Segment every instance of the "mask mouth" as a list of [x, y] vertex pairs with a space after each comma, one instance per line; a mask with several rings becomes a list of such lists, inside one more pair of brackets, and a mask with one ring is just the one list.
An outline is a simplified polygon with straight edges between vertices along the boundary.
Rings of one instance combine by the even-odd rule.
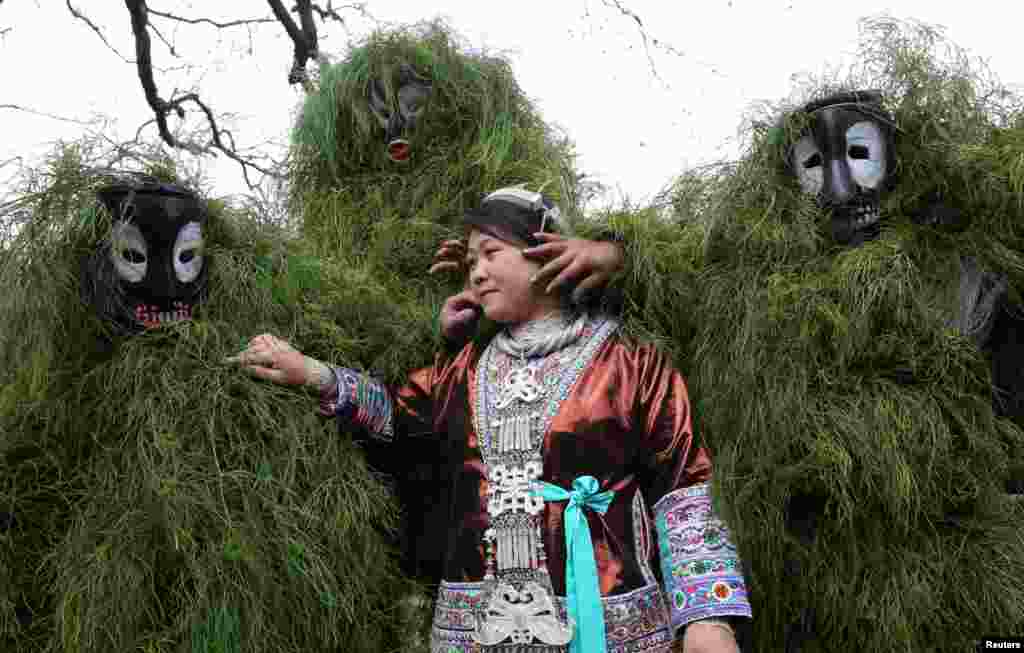
[[856, 203], [833, 208], [831, 217], [835, 235], [843, 242], [853, 242], [859, 244], [877, 237], [880, 232], [880, 208], [877, 204], [869, 203]]
[[403, 139], [395, 139], [388, 144], [387, 149], [389, 159], [394, 162], [403, 162], [407, 161], [411, 153], [411, 147], [409, 142]]
[[170, 309], [155, 305], [138, 304], [135, 308], [134, 315], [136, 321], [148, 330], [168, 325], [187, 321], [192, 319], [193, 305], [179, 301], [175, 301]]

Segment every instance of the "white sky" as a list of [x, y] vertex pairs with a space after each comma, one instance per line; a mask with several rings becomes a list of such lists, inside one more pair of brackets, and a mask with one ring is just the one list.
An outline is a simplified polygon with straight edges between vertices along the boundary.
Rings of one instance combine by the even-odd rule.
[[[383, 21], [408, 22], [442, 15], [474, 46], [503, 51], [511, 60], [520, 85], [538, 104], [546, 120], [563, 126], [577, 144], [582, 169], [637, 201], [648, 199], [684, 169], [733, 155], [742, 114], [756, 101], [778, 101], [791, 93], [794, 74], [823, 72], [848, 60], [856, 45], [858, 18], [883, 14], [944, 26], [952, 41], [985, 59], [1004, 84], [1022, 84], [1022, 5], [1006, 0], [939, 2], [935, 0], [867, 0], [845, 3], [822, 0], [706, 0], [696, 3], [667, 0], [620, 0], [643, 19], [649, 35], [669, 43], [682, 57], [651, 50], [660, 79], [653, 77], [635, 23], [606, 8], [600, 0], [520, 0], [516, 2], [369, 0], [368, 9]], [[116, 137], [131, 138], [140, 124], [151, 118], [134, 66], [123, 62], [84, 24], [71, 18], [63, 0], [8, 0], [0, 5], [0, 38], [0, 104], [15, 104], [70, 118], [85, 119], [95, 112], [115, 117]], [[241, 116], [235, 135], [239, 144], [255, 145], [267, 139], [284, 139], [301, 92], [285, 83], [292, 47], [279, 24], [264, 25], [253, 32], [251, 57], [247, 52], [250, 41], [245, 28], [220, 31], [151, 18], [185, 58], [177, 60], [154, 38], [155, 65], [214, 64], [191, 72], [156, 73], [160, 94], [167, 100], [176, 84], [186, 88], [200, 80], [201, 97], [218, 111], [234, 111]], [[74, 139], [83, 132], [81, 126], [0, 108], [0, 164], [15, 156], [35, 158], [57, 139]], [[134, 57], [129, 17], [121, 1], [75, 0], [71, 2], [103, 28], [110, 43], [129, 59]], [[260, 0], [219, 0], [215, 3], [152, 0], [150, 7], [192, 17], [229, 18], [270, 16], [268, 5]], [[238, 165], [220, 156], [207, 163], [217, 195], [245, 191]], [[353, 18], [349, 35], [337, 24], [321, 29], [321, 50], [337, 59], [350, 37], [366, 33], [369, 23]], [[11, 169], [0, 169], [1, 185]]]

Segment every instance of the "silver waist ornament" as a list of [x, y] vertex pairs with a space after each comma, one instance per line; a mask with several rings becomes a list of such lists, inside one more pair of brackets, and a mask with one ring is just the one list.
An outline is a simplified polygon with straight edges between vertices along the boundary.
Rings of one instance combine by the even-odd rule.
[[475, 641], [493, 652], [550, 653], [566, 651], [576, 625], [561, 619], [555, 605], [542, 536], [543, 499], [530, 493], [532, 483], [540, 479], [543, 472], [542, 447], [544, 434], [567, 393], [602, 343], [613, 333], [617, 323], [603, 318], [589, 321], [584, 315], [572, 323], [559, 316], [529, 325], [530, 331], [515, 340], [502, 332], [486, 350], [478, 363], [475, 424], [481, 443], [481, 452], [488, 479], [488, 511], [491, 523], [485, 534], [484, 609], [476, 614]]

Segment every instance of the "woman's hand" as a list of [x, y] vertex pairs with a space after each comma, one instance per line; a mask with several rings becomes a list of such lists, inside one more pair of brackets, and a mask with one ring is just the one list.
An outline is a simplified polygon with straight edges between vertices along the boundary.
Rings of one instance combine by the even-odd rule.
[[303, 385], [319, 391], [333, 381], [333, 374], [329, 367], [317, 360], [304, 355], [293, 347], [288, 342], [270, 334], [262, 334], [252, 339], [246, 349], [234, 356], [224, 359], [226, 363], [238, 364], [257, 377], [282, 385], [297, 386]]
[[547, 283], [546, 293], [578, 280], [578, 285], [573, 292], [573, 296], [578, 302], [586, 291], [603, 286], [622, 267], [624, 260], [624, 252], [618, 243], [595, 241], [579, 238], [567, 238], [558, 234], [538, 232], [533, 235], [544, 244], [523, 250], [523, 256], [532, 259], [548, 260], [533, 278], [533, 284]]
[[464, 291], [447, 299], [442, 306], [440, 314], [440, 324], [443, 337], [449, 342], [455, 344], [461, 344], [467, 339], [475, 328], [481, 313], [479, 304], [474, 300], [472, 292], [468, 290]]

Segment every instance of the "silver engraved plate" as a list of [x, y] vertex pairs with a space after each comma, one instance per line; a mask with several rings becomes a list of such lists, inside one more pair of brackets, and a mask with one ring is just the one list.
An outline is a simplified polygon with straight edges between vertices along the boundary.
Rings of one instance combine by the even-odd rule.
[[482, 619], [478, 616], [476, 640], [484, 646], [493, 646], [509, 640], [511, 644], [527, 645], [534, 643], [534, 638], [544, 644], [561, 647], [567, 645], [572, 639], [574, 625], [571, 620], [567, 625], [560, 624], [553, 600], [547, 591], [537, 583], [531, 581], [518, 590], [508, 583], [501, 583], [494, 589], [486, 609], [486, 618]]

